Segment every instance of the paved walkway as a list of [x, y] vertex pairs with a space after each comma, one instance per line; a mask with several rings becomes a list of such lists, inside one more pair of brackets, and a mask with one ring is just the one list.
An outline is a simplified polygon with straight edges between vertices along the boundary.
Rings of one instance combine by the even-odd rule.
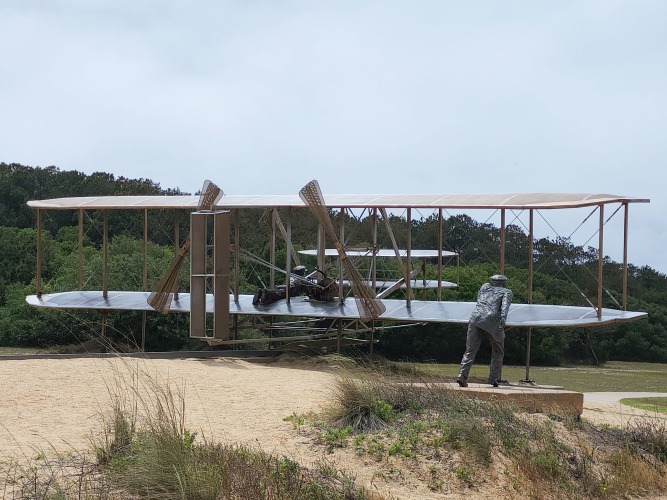
[[587, 420], [593, 423], [600, 424], [609, 424], [618, 427], [625, 427], [632, 422], [645, 418], [657, 419], [667, 421], [667, 415], [638, 409], [621, 403], [620, 400], [626, 398], [657, 397], [667, 397], [667, 393], [645, 392], [590, 392], [584, 394], [584, 410], [582, 416]]
[[663, 393], [649, 392], [589, 392], [584, 394], [584, 404], [589, 403], [596, 403], [611, 404], [619, 402], [621, 399], [630, 398], [657, 397], [667, 397], [667, 392]]

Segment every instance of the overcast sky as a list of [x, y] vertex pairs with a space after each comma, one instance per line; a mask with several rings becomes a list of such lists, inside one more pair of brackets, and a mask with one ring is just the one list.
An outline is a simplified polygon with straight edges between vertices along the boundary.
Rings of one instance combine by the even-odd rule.
[[[103, 171], [126, 177], [151, 179], [163, 186], [195, 192], [208, 177], [230, 194], [294, 194], [309, 180], [317, 177], [325, 193], [572, 192], [607, 193], [652, 199], [650, 204], [630, 205], [630, 262], [667, 272], [666, 167], [667, 151], [667, 1], [541, 1], [378, 1], [68, 0], [1, 0], [0, 29], [4, 41], [0, 50], [0, 161], [86, 172]], [[622, 258], [622, 214], [618, 213], [605, 231], [605, 251], [618, 261]], [[553, 237], [550, 226], [538, 218], [535, 229]], [[557, 234], [569, 235], [578, 224], [570, 220]], [[592, 235], [589, 231], [573, 242], [581, 245]]]

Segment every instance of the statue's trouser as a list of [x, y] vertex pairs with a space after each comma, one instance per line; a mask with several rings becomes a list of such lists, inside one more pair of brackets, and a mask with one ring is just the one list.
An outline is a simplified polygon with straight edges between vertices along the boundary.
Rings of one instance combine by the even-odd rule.
[[492, 349], [489, 378], [490, 383], [500, 380], [504, 355], [504, 333], [502, 330], [498, 332], [497, 338], [479, 327], [469, 324], [468, 328], [467, 337], [466, 349], [461, 362], [461, 367], [459, 375], [464, 381], [467, 380], [468, 376], [476, 355], [484, 338], [489, 338]]

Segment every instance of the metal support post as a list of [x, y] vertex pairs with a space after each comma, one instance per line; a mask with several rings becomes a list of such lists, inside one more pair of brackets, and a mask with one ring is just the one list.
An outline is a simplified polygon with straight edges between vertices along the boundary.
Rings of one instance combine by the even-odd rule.
[[598, 261], [598, 276], [597, 299], [597, 316], [599, 320], [602, 316], [603, 284], [603, 248], [604, 236], [603, 232], [604, 224], [604, 206], [602, 203], [599, 207], [599, 238]]
[[77, 267], [77, 279], [78, 289], [81, 290], [83, 289], [83, 223], [84, 213], [83, 209], [78, 209], [78, 244]]
[[[532, 304], [533, 273], [534, 255], [534, 209], [529, 209], [529, 246], [528, 269], [527, 298], [529, 304]], [[527, 334], [526, 361], [526, 371], [525, 378], [520, 382], [534, 384], [534, 381], [530, 377], [530, 363], [531, 347], [532, 327], [529, 327]]]
[[103, 216], [103, 272], [102, 281], [103, 297], [106, 299], [108, 296], [108, 271], [107, 267], [108, 261], [108, 212], [104, 209]]
[[42, 296], [41, 283], [41, 268], [42, 248], [41, 229], [42, 231], [41, 216], [41, 210], [37, 208], [37, 219], [36, 224], [37, 228], [36, 239], [36, 277], [35, 282], [36, 294], [38, 298]]

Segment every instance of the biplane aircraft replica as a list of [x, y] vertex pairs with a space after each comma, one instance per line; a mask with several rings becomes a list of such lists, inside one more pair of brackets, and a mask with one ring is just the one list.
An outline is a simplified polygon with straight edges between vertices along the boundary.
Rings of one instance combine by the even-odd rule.
[[[190, 336], [215, 346], [264, 341], [272, 344], [319, 339], [339, 339], [352, 332], [373, 332], [387, 324], [467, 323], [476, 303], [442, 300], [443, 290], [457, 288], [457, 283], [443, 280], [443, 265], [458, 255], [442, 246], [447, 237], [442, 232], [443, 210], [493, 210], [500, 213], [500, 258], [496, 271], [504, 275], [506, 214], [515, 210], [528, 212], [528, 275], [526, 303], [512, 303], [506, 323], [506, 328], [521, 327], [529, 329], [527, 363], [529, 362], [530, 330], [537, 327], [587, 327], [637, 320], [646, 317], [647, 313], [627, 311], [627, 280], [628, 208], [631, 203], [647, 203], [648, 199], [602, 194], [517, 194], [323, 195], [316, 180], [306, 184], [297, 195], [226, 195], [214, 184], [207, 180], [200, 196], [118, 196], [78, 197], [30, 201], [28, 205], [37, 210], [37, 225], [40, 230], [42, 212], [52, 210], [79, 211], [79, 236], [86, 211], [136, 210], [143, 213], [145, 228], [150, 210], [190, 211], [190, 233], [183, 244], [179, 246], [172, 264], [154, 290], [128, 291], [108, 290], [106, 255], [103, 251], [102, 289], [43, 293], [41, 281], [41, 230], [37, 231], [37, 262], [36, 293], [25, 298], [30, 306], [41, 308], [112, 311], [177, 312], [190, 313]], [[534, 304], [532, 294], [533, 267], [534, 214], [538, 212], [586, 207], [599, 214], [597, 297], [584, 306]], [[270, 252], [271, 277], [269, 285], [249, 294], [239, 294], [239, 263], [244, 254], [238, 226], [233, 223], [235, 214], [246, 209], [259, 209], [272, 213]], [[622, 299], [617, 309], [603, 307], [603, 235], [607, 205], [624, 212], [622, 283]], [[411, 249], [411, 224], [407, 224], [403, 248], [399, 248], [389, 225], [387, 211], [405, 210], [409, 222], [412, 210], [433, 210], [439, 222], [438, 248]], [[330, 214], [334, 211], [366, 210], [372, 222], [367, 247], [362, 248], [345, 245], [345, 217], [339, 217], [339, 227], [334, 227]], [[318, 224], [317, 248], [298, 252], [293, 248], [290, 211], [309, 209]], [[267, 336], [263, 339], [238, 339], [237, 328], [249, 318], [257, 329], [266, 324]], [[275, 279], [276, 241], [282, 236], [286, 251], [285, 279], [280, 283]], [[377, 276], [378, 261], [391, 258], [397, 261], [398, 276], [391, 281]], [[189, 251], [190, 290], [177, 290], [177, 277]], [[380, 219], [385, 221], [393, 248], [377, 248], [377, 232]], [[289, 322], [292, 330], [308, 331], [304, 335], [274, 336], [277, 321]], [[438, 279], [428, 279], [421, 273], [427, 260], [436, 262]], [[299, 255], [318, 259], [316, 269], [309, 274], [299, 263]], [[363, 277], [355, 263], [364, 258], [370, 263]], [[418, 290], [431, 289], [434, 300], [423, 300]], [[102, 246], [108, 245], [106, 222]], [[295, 328], [302, 321], [309, 322], [307, 328]], [[82, 259], [79, 241], [79, 266]], [[401, 298], [393, 298], [400, 289]]]

